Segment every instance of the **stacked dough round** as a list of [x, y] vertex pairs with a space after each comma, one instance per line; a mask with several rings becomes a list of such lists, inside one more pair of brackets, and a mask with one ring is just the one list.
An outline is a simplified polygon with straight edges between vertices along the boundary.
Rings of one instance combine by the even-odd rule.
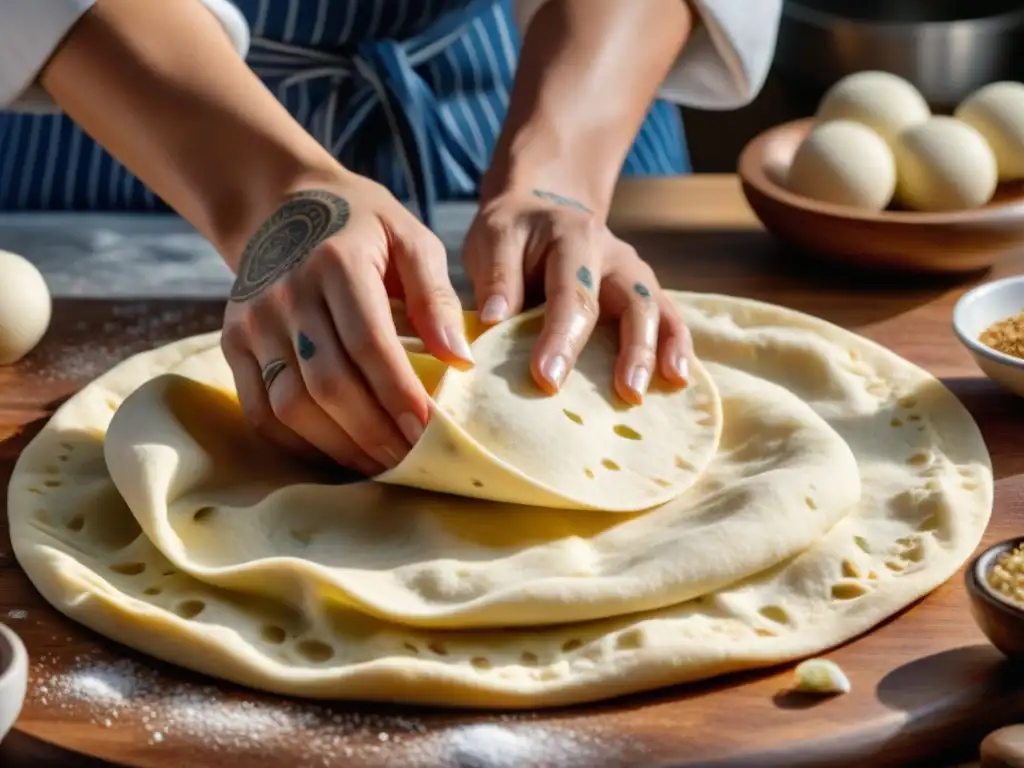
[[436, 362], [409, 355], [433, 391], [436, 409], [426, 434], [400, 466], [377, 479], [348, 482], [297, 462], [258, 439], [241, 414], [216, 333], [192, 338], [128, 359], [68, 400], [23, 453], [9, 485], [11, 538], [19, 562], [45, 598], [66, 615], [122, 643], [178, 665], [266, 690], [307, 697], [372, 699], [472, 707], [539, 707], [590, 701], [810, 656], [869, 630], [949, 578], [973, 551], [989, 519], [993, 492], [990, 460], [977, 427], [958, 400], [932, 376], [873, 343], [820, 320], [778, 307], [722, 295], [673, 294], [692, 332], [699, 357], [690, 387], [677, 392], [656, 381], [643, 405], [629, 408], [613, 394], [616, 329], [601, 326], [560, 394], [542, 397], [529, 378], [529, 354], [540, 330], [536, 312], [488, 330], [472, 342], [477, 368], [434, 375]]
[[893, 205], [919, 212], [949, 212], [976, 208], [991, 202], [1000, 181], [1024, 180], [1024, 85], [1013, 82], [996, 83], [980, 89], [958, 107], [953, 116], [933, 115], [921, 94], [908, 81], [887, 72], [865, 71], [845, 77], [830, 89], [820, 103], [812, 130], [797, 149], [785, 182], [791, 191], [814, 200], [877, 212]]

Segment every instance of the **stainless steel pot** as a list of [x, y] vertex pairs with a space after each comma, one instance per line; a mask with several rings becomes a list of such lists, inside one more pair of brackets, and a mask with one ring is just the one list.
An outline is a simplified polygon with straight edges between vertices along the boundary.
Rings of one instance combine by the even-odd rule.
[[934, 108], [952, 107], [980, 86], [998, 80], [1020, 80], [1024, 74], [1024, 0], [785, 0], [774, 66], [782, 75], [823, 90], [847, 74], [868, 69], [886, 70], [912, 81]]

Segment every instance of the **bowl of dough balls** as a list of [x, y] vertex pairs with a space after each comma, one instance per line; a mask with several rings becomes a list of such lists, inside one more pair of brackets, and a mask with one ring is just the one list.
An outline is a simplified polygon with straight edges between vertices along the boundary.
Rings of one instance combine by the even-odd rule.
[[919, 91], [905, 79], [883, 71], [862, 71], [842, 78], [825, 93], [813, 118], [781, 124], [759, 135], [744, 148], [738, 166], [745, 197], [762, 224], [780, 240], [828, 259], [859, 267], [930, 273], [967, 273], [989, 268], [1004, 255], [1024, 245], [1024, 83], [994, 82], [972, 93], [949, 115], [934, 114]]

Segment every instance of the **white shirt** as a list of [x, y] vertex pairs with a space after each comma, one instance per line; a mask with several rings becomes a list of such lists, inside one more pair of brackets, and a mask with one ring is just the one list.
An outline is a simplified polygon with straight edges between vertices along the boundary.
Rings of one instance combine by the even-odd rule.
[[[96, 0], [0, 0], [0, 105], [20, 111], [53, 111], [52, 101], [35, 83], [40, 72], [65, 37], [85, 12], [94, 4]], [[242, 57], [248, 52], [250, 37], [248, 25], [242, 13], [228, 0], [200, 0], [217, 17]]]
[[[773, 58], [782, 0], [690, 0], [702, 22], [695, 30], [661, 89], [659, 97], [686, 106], [707, 109], [732, 109], [749, 103], [762, 88]], [[42, 90], [34, 85], [39, 72], [67, 34], [95, 0], [0, 0], [0, 105], [24, 111], [53, 110], [53, 105]], [[242, 57], [248, 53], [250, 34], [244, 15], [228, 0], [200, 0], [218, 19]], [[518, 25], [525, 30], [539, 7], [548, 0], [515, 0], [515, 14]], [[644, 0], [622, 0], [626, 2], [640, 2]]]

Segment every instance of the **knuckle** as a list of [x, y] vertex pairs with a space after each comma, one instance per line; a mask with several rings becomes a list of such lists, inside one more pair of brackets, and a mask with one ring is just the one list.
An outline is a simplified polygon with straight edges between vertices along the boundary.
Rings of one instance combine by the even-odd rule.
[[[352, 339], [349, 344], [349, 356], [356, 361], [387, 357], [389, 348], [389, 339], [384, 330], [375, 327], [370, 329], [365, 333], [359, 334]], [[346, 377], [338, 377], [340, 381]]]
[[347, 377], [326, 375], [318, 370], [313, 370], [307, 374], [305, 379], [308, 392], [314, 401], [321, 403], [336, 403], [344, 400], [347, 387], [345, 383]]
[[258, 430], [266, 430], [276, 419], [274, 412], [269, 403], [261, 399], [239, 399], [243, 414], [250, 423]]
[[226, 322], [223, 327], [220, 342], [220, 347], [229, 364], [238, 359], [249, 346], [249, 334], [245, 324], [236, 320]]
[[303, 416], [306, 412], [308, 407], [306, 398], [298, 387], [283, 386], [287, 383], [279, 380], [271, 390], [270, 398], [270, 407], [273, 414], [278, 420], [284, 424], [292, 426], [301, 423]]
[[599, 313], [599, 307], [598, 300], [594, 293], [583, 286], [574, 284], [573, 286], [565, 289], [557, 295], [559, 299], [575, 307], [576, 312], [581, 314], [588, 318], [596, 318]]
[[458, 302], [452, 288], [444, 283], [433, 283], [424, 287], [422, 291], [417, 293], [411, 303], [419, 310], [425, 310], [437, 313], [457, 310]]

